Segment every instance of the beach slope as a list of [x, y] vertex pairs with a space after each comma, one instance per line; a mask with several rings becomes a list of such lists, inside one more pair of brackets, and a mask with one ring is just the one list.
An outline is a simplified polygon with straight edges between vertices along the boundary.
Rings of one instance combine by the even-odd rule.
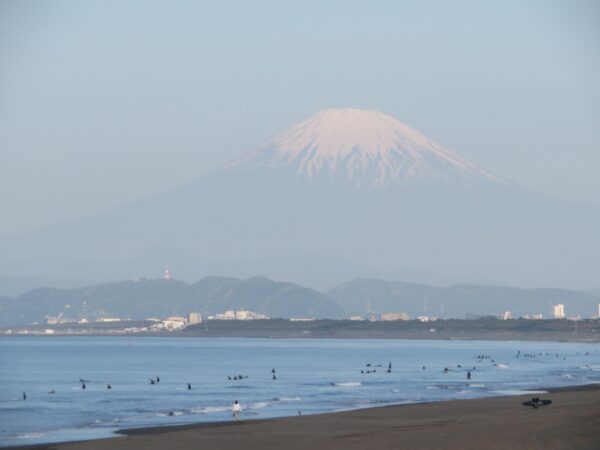
[[207, 449], [216, 450], [245, 449], [249, 450], [286, 449], [345, 449], [490, 449], [600, 449], [600, 384], [574, 388], [557, 389], [535, 396], [552, 400], [552, 404], [536, 409], [522, 405], [523, 401], [530, 400], [532, 395], [463, 400], [373, 408], [346, 412], [265, 420], [251, 420], [234, 422], [125, 430], [123, 436], [101, 440], [34, 446], [38, 449], [77, 450], [98, 450], [108, 448], [118, 450], [138, 450], [167, 449], [178, 450]]

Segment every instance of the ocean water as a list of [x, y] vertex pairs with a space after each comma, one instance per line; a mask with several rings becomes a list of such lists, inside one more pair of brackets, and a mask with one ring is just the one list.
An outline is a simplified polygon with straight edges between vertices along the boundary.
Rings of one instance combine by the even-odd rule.
[[[580, 343], [460, 341], [284, 339], [107, 337], [1, 337], [0, 345], [0, 446], [17, 445], [107, 437], [124, 428], [232, 420], [231, 406], [235, 399], [242, 404], [241, 420], [346, 410], [383, 405], [516, 394], [550, 387], [600, 383], [600, 345]], [[85, 391], [79, 379], [87, 380]], [[160, 383], [150, 384], [158, 375]], [[473, 378], [466, 380], [469, 368]], [[390, 361], [393, 369], [386, 373]], [[273, 381], [272, 368], [278, 378]]]

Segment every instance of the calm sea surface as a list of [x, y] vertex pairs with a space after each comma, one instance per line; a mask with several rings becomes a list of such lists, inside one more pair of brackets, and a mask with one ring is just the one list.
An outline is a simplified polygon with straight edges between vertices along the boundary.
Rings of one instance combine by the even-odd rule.
[[[241, 419], [261, 418], [353, 409], [380, 405], [514, 394], [545, 387], [577, 385], [600, 382], [600, 346], [596, 344], [563, 343], [461, 341], [283, 339], [102, 337], [1, 337], [0, 342], [0, 446], [107, 437], [119, 429], [145, 426], [231, 420], [231, 404], [237, 399], [242, 405]], [[82, 389], [80, 379], [85, 380], [86, 389]], [[160, 383], [149, 383], [158, 376]], [[466, 380], [469, 368], [473, 376]], [[390, 361], [393, 369], [386, 373]]]

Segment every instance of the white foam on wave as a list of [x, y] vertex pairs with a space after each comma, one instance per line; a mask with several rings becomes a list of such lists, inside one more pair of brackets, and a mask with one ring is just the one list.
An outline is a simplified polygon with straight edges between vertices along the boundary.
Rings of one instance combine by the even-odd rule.
[[508, 389], [501, 389], [497, 390], [492, 390], [491, 392], [503, 395], [518, 395], [539, 394], [543, 394], [548, 393], [548, 391], [540, 390], [528, 390]]
[[508, 365], [500, 363], [496, 364], [496, 366], [498, 369], [508, 369]]
[[486, 385], [482, 383], [472, 383], [467, 386], [471, 387], [482, 388], [486, 387]]
[[192, 413], [201, 414], [207, 414], [226, 411], [231, 410], [232, 406], [205, 406], [207, 407], [192, 408], [191, 411]]
[[302, 400], [301, 397], [277, 397], [273, 400], [278, 401], [285, 402], [300, 401]]
[[50, 435], [52, 433], [46, 432], [47, 433], [41, 432], [25, 432], [27, 433], [22, 433], [11, 436], [10, 437], [14, 439], [37, 439], [46, 436]]
[[257, 409], [266, 407], [270, 403], [266, 402], [256, 402], [250, 404], [245, 408], [250, 409]]

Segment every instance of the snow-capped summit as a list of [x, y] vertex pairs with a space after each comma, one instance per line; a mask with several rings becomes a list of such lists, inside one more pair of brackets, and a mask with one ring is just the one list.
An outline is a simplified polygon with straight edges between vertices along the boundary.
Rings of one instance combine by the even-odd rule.
[[287, 169], [313, 180], [325, 175], [338, 177], [355, 184], [383, 185], [390, 183], [406, 183], [414, 179], [423, 177], [467, 183], [473, 177], [496, 181], [502, 181], [493, 175], [475, 166], [465, 159], [445, 149], [417, 131], [387, 115], [375, 110], [347, 109], [326, 109], [284, 131], [264, 146], [227, 164], [224, 169], [244, 170], [260, 168], [275, 169]]

